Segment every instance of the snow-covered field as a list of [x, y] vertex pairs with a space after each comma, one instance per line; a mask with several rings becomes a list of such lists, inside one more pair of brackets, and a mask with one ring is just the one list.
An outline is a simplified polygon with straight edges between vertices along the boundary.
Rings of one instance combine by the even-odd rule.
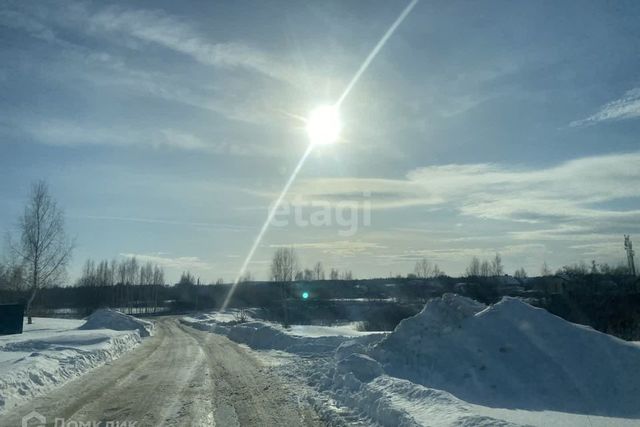
[[337, 423], [376, 424], [388, 426], [443, 425], [640, 426], [640, 347], [588, 328], [570, 323], [516, 299], [506, 298], [497, 304], [488, 307], [463, 297], [451, 294], [429, 301], [421, 313], [400, 323], [393, 333], [361, 333], [351, 325], [335, 327], [295, 326], [288, 329], [252, 318], [246, 323], [238, 324], [233, 313], [200, 315], [182, 320], [196, 328], [222, 334], [255, 350], [257, 355], [295, 385], [324, 417]]
[[99, 310], [86, 320], [75, 320], [44, 318], [34, 318], [32, 325], [25, 325], [23, 334], [17, 335], [0, 336], [0, 412], [17, 405], [59, 386], [81, 375], [89, 370], [102, 365], [119, 357], [136, 346], [141, 342], [141, 335], [148, 336], [153, 330], [153, 324], [108, 310]]

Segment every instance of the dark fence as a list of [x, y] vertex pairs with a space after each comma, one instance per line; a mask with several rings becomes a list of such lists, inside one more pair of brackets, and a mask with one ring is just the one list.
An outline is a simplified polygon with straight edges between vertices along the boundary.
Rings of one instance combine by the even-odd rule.
[[21, 334], [23, 331], [24, 305], [20, 304], [2, 304], [0, 307], [0, 335]]

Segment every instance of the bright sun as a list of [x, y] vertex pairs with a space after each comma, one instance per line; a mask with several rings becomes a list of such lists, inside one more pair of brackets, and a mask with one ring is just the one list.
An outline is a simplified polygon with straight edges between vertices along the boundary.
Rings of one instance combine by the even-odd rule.
[[311, 144], [316, 145], [323, 145], [335, 143], [338, 139], [341, 130], [341, 126], [338, 109], [334, 106], [324, 105], [313, 110], [306, 121], [306, 128]]

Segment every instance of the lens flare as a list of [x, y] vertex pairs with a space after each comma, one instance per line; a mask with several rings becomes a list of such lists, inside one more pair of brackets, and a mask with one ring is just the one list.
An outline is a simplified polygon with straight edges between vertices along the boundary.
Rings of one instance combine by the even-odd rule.
[[310, 141], [312, 145], [325, 145], [335, 143], [339, 137], [341, 129], [341, 124], [338, 110], [335, 106], [324, 105], [313, 110], [306, 121], [306, 130]]
[[313, 149], [313, 145], [310, 144], [301, 158], [295, 168], [275, 202], [268, 211], [267, 217], [254, 241], [252, 246], [246, 258], [245, 259], [237, 276], [228, 292], [221, 308], [222, 313], [226, 310], [242, 277], [245, 273], [262, 239], [275, 215], [276, 212], [305, 162]]
[[[360, 67], [334, 105], [323, 106], [313, 110], [306, 122], [310, 144], [289, 178], [275, 203], [269, 211], [265, 221], [241, 267], [239, 274], [228, 292], [221, 309], [224, 312], [228, 306], [242, 275], [243, 275], [252, 259], [275, 214], [276, 209], [278, 208], [310, 153], [316, 145], [331, 144], [338, 140], [341, 129], [341, 124], [338, 110], [353, 88], [382, 48], [418, 2], [418, 0], [411, 0], [387, 31], [374, 47]], [[304, 300], [309, 297], [308, 291], [301, 294]]]

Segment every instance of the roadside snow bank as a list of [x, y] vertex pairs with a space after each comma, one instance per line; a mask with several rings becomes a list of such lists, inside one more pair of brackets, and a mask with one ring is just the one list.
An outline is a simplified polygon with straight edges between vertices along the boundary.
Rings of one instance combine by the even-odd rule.
[[73, 321], [69, 321], [74, 329], [49, 329], [40, 326], [50, 320], [59, 326], [61, 322], [55, 319], [36, 319], [35, 322], [40, 328], [27, 329], [24, 334], [0, 337], [0, 412], [9, 407], [15, 406], [52, 389], [58, 387], [90, 370], [119, 357], [139, 344], [141, 339], [137, 331], [122, 332], [105, 330], [93, 331], [74, 330], [78, 325]]
[[352, 375], [348, 374], [344, 375], [337, 370], [327, 389], [330, 394], [331, 398], [340, 404], [350, 408], [361, 416], [382, 426], [472, 426], [476, 427], [487, 426], [514, 426], [518, 425], [500, 419], [478, 413], [473, 406], [444, 391], [424, 387], [409, 381], [382, 375], [369, 382], [361, 382]]
[[395, 330], [374, 347], [369, 355], [381, 363], [386, 373], [428, 387], [446, 391], [465, 401], [491, 407], [557, 411], [614, 416], [640, 416], [640, 347], [586, 327], [570, 323], [541, 309], [533, 307], [517, 299], [507, 297], [490, 307], [460, 296], [447, 294], [440, 298], [430, 300], [419, 314], [400, 323]]
[[328, 353], [334, 350], [345, 339], [339, 336], [310, 338], [291, 335], [273, 325], [261, 322], [250, 322], [231, 327], [227, 336], [232, 340], [237, 342], [246, 344], [255, 349], [275, 349], [297, 354], [306, 353]]
[[121, 312], [109, 309], [101, 309], [96, 311], [88, 317], [86, 323], [78, 329], [86, 330], [109, 329], [119, 331], [130, 331], [137, 330], [141, 337], [149, 337], [153, 332], [154, 323], [126, 315]]
[[361, 336], [365, 340], [380, 340], [380, 334], [361, 333], [354, 330], [351, 334], [345, 327], [339, 327], [332, 331], [330, 327], [309, 326], [299, 325], [286, 329], [272, 323], [258, 321], [236, 324], [231, 323], [221, 324], [212, 320], [203, 321], [197, 318], [187, 317], [180, 319], [183, 323], [198, 329], [225, 335], [230, 339], [239, 343], [245, 344], [254, 349], [265, 350], [279, 350], [295, 354], [331, 354], [343, 343], [352, 339], [356, 336]]
[[279, 358], [272, 366], [332, 424], [399, 426], [437, 425], [448, 426], [477, 426], [548, 425], [583, 426], [637, 425], [640, 408], [640, 346], [568, 322], [516, 299], [507, 298], [490, 307], [463, 297], [448, 294], [440, 298], [430, 300], [417, 316], [403, 320], [391, 334], [364, 335], [329, 327], [301, 326], [284, 329], [273, 323], [256, 321], [242, 324], [215, 321], [211, 316], [181, 319], [194, 327], [224, 335], [257, 350], [282, 350], [257, 352], [263, 359]]

